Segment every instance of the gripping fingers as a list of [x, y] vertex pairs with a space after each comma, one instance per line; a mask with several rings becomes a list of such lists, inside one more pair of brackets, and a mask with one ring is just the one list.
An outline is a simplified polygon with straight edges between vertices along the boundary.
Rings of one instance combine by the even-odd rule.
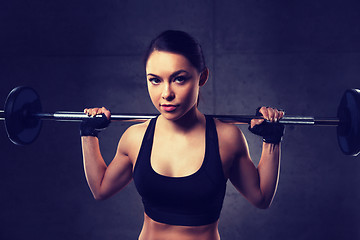
[[97, 115], [105, 114], [105, 115], [109, 120], [111, 115], [111, 114], [109, 110], [104, 107], [101, 108], [86, 108], [84, 109], [84, 113], [85, 113], [89, 116], [95, 117], [93, 116]]
[[264, 118], [265, 119], [271, 122], [277, 122], [284, 116], [284, 112], [277, 109], [276, 109], [269, 107], [261, 107], [259, 111], [262, 114]]
[[267, 119], [271, 122], [274, 122], [275, 120], [275, 110], [272, 108], [267, 108], [269, 118]]
[[283, 111], [279, 111], [280, 116], [279, 117], [280, 120], [285, 114], [285, 112]]
[[107, 118], [110, 119], [111, 115], [111, 112], [107, 109], [104, 107], [100, 108], [102, 109], [102, 113], [104, 113]]
[[264, 119], [269, 120], [269, 117], [267, 107], [264, 107], [264, 106], [260, 108], [259, 111], [263, 117]]
[[88, 108], [84, 109], [84, 114], [85, 112], [88, 116], [92, 116], [92, 117], [96, 115], [97, 113], [98, 108], [93, 108], [87, 109]]
[[273, 121], [276, 122], [279, 120], [280, 113], [279, 112], [277, 109], [274, 109], [274, 116]]

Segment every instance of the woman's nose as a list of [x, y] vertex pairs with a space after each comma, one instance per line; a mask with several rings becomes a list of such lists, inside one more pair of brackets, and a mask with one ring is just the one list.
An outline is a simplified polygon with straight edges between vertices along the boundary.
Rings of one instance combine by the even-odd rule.
[[170, 84], [165, 84], [165, 85], [162, 92], [162, 98], [169, 101], [173, 99], [174, 99], [175, 95], [171, 88]]

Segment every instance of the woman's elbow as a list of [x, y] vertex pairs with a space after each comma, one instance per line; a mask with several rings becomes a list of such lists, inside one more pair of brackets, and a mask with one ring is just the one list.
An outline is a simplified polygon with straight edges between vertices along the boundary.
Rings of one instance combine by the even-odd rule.
[[100, 195], [93, 195], [94, 199], [97, 201], [102, 201], [106, 199], [102, 196]]
[[259, 205], [257, 205], [257, 208], [262, 209], [264, 210], [269, 208], [271, 205], [271, 203], [263, 203]]
[[100, 192], [94, 193], [96, 192], [93, 192], [93, 196], [96, 201], [101, 201], [105, 200], [109, 198], [109, 196]]
[[259, 200], [253, 203], [255, 206], [256, 207], [260, 209], [264, 209], [264, 210], [269, 208], [271, 206], [272, 200], [273, 199], [268, 199], [265, 197], [261, 197]]

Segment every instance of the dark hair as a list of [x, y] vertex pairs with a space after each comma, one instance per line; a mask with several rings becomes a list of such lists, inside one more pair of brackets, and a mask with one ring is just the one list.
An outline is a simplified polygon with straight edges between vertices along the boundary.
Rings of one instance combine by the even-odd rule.
[[157, 50], [158, 51], [165, 51], [180, 54], [187, 58], [192, 65], [199, 71], [197, 72], [203, 72], [206, 68], [205, 61], [201, 46], [194, 38], [187, 33], [182, 31], [172, 30], [168, 30], [163, 32], [154, 39], [152, 40], [150, 45], [147, 50], [144, 57], [144, 66], [146, 67], [147, 62], [149, 57], [153, 51]]

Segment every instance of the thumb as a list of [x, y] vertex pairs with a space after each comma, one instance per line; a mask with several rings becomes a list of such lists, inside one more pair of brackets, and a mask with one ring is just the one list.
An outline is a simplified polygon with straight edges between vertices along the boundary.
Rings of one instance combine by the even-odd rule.
[[255, 125], [259, 125], [259, 124], [263, 123], [264, 119], [252, 119], [250, 125], [252, 129]]

